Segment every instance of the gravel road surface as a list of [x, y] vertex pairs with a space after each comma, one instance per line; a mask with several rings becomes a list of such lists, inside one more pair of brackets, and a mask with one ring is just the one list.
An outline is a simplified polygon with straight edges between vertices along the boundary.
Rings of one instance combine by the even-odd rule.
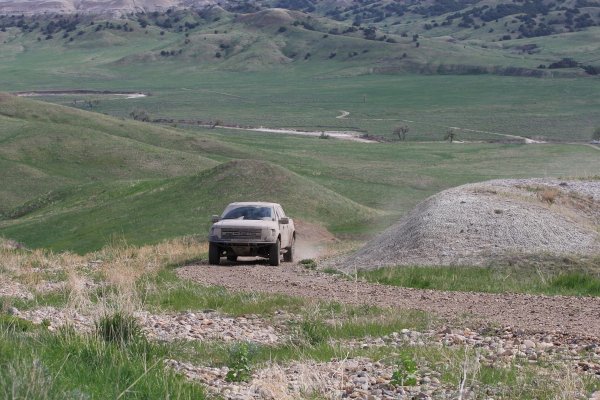
[[190, 279], [202, 284], [222, 286], [233, 291], [275, 293], [352, 304], [364, 304], [394, 307], [401, 309], [417, 309], [432, 313], [448, 321], [458, 322], [467, 318], [476, 322], [498, 324], [502, 326], [509, 326], [529, 332], [559, 332], [571, 335], [600, 338], [600, 298], [584, 297], [549, 296], [518, 294], [497, 294], [462, 292], [449, 292], [396, 287], [348, 280], [342, 277], [304, 269], [297, 265], [284, 264], [280, 267], [272, 267], [261, 264], [212, 266], [198, 264], [179, 268], [178, 275], [182, 278]]

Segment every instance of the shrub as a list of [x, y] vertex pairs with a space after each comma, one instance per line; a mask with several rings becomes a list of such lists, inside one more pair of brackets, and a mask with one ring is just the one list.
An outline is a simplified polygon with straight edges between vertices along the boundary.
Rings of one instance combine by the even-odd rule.
[[600, 140], [600, 127], [598, 128], [596, 128], [592, 135], [592, 139], [595, 140]]
[[325, 342], [329, 336], [328, 328], [325, 323], [320, 320], [311, 318], [305, 318], [300, 325], [301, 332], [304, 338], [311, 345], [317, 345]]
[[397, 369], [393, 372], [391, 381], [389, 382], [393, 385], [402, 386], [413, 386], [417, 385], [417, 367], [416, 363], [413, 359], [408, 356], [404, 356], [397, 365]]
[[396, 126], [393, 130], [393, 134], [398, 136], [399, 140], [403, 140], [402, 141], [406, 140], [406, 138], [407, 134], [410, 129], [407, 125], [402, 125], [404, 126]]
[[251, 368], [250, 364], [252, 356], [255, 352], [253, 348], [247, 343], [239, 343], [232, 347], [229, 352], [229, 360], [227, 365], [229, 370], [225, 378], [226, 381], [231, 382], [246, 382], [250, 380], [251, 376]]
[[96, 330], [99, 336], [107, 342], [115, 343], [120, 345], [129, 343], [137, 339], [143, 338], [140, 326], [135, 318], [122, 312], [117, 312], [111, 315], [104, 315], [96, 324]]
[[34, 329], [34, 324], [27, 320], [10, 315], [0, 315], [0, 330], [12, 332], [26, 332], [30, 331]]
[[[140, 109], [135, 109], [129, 114], [133, 119], [139, 121], [148, 122], [150, 121], [150, 117], [146, 110]], [[161, 50], [161, 55], [166, 55], [162, 52]]]
[[559, 190], [555, 188], [547, 188], [540, 191], [538, 195], [541, 201], [546, 202], [549, 204], [554, 204], [559, 194]]
[[304, 259], [299, 262], [305, 269], [309, 269], [313, 270], [317, 268], [317, 264], [315, 260], [313, 259]]

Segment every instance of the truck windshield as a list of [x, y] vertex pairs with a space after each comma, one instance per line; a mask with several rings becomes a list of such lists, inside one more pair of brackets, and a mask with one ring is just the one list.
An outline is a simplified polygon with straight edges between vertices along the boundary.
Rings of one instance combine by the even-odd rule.
[[226, 212], [222, 219], [235, 219], [258, 220], [273, 220], [273, 213], [272, 208], [268, 207], [256, 206], [242, 206], [230, 210]]

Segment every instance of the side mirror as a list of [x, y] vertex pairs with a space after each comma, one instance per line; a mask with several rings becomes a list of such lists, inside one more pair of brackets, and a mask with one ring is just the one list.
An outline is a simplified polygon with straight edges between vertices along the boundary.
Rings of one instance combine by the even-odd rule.
[[289, 218], [285, 217], [281, 218], [280, 217], [279, 223], [282, 224], [289, 224]]
[[213, 215], [211, 218], [211, 222], [214, 223], [218, 222], [220, 220], [220, 216], [216, 215]]

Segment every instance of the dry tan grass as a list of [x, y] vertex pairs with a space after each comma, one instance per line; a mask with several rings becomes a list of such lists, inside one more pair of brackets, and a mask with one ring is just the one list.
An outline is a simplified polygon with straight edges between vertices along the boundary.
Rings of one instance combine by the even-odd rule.
[[545, 188], [538, 192], [538, 196], [540, 200], [549, 204], [554, 204], [557, 200], [560, 194], [559, 190], [555, 188]]
[[[179, 238], [153, 245], [135, 247], [124, 244], [112, 244], [97, 252], [81, 255], [66, 252], [56, 253], [45, 250], [25, 250], [0, 248], [0, 277], [12, 277], [34, 292], [39, 285], [43, 283], [49, 273], [64, 273], [67, 278], [65, 289], [69, 294], [68, 308], [84, 311], [95, 314], [119, 310], [129, 312], [133, 312], [141, 308], [143, 298], [136, 285], [143, 276], [154, 276], [163, 266], [183, 263], [188, 260], [196, 258], [207, 251], [207, 245], [187, 238]], [[100, 302], [92, 301], [92, 288], [94, 296], [99, 293]], [[102, 282], [94, 284], [94, 279]]]

